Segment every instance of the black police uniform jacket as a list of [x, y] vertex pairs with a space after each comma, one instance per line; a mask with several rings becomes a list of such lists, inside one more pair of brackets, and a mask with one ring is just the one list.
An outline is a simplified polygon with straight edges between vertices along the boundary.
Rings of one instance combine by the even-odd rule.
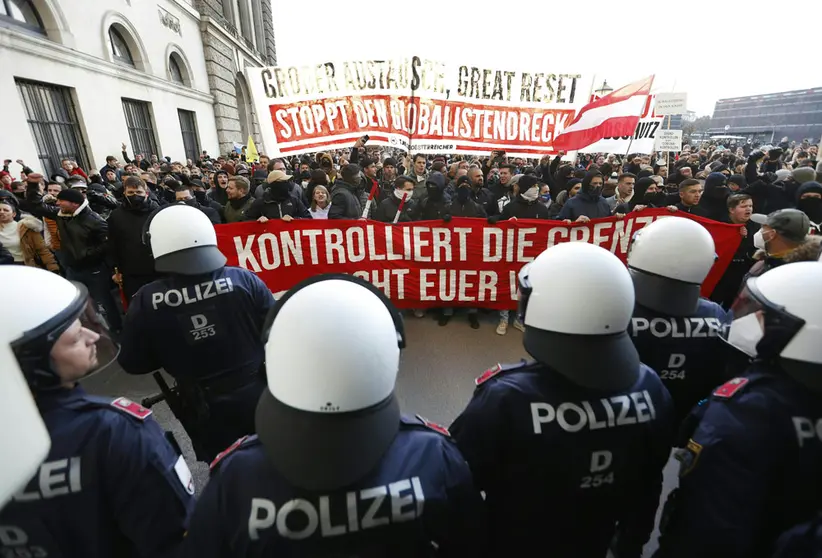
[[[167, 276], [146, 285], [132, 298], [124, 325], [118, 362], [128, 374], [146, 374], [162, 368], [176, 379], [194, 381], [202, 391], [210, 412], [196, 425], [200, 432], [195, 441], [195, 449], [200, 460], [211, 460], [240, 436], [254, 431], [254, 411], [264, 383], [260, 370], [264, 361], [262, 330], [267, 313], [274, 303], [273, 295], [262, 281], [251, 271], [235, 267], [225, 267], [209, 274], [197, 276]], [[192, 424], [183, 424], [188, 430]]]
[[676, 413], [676, 423], [681, 422], [688, 414], [693, 406], [710, 394], [713, 389], [729, 379], [725, 376], [727, 344], [721, 340], [720, 333], [724, 325], [729, 322], [729, 317], [719, 305], [705, 299], [699, 299], [697, 309], [691, 316], [683, 317], [666, 316], [636, 304], [629, 331], [642, 362], [656, 371], [672, 396]]
[[194, 487], [191, 475], [178, 449], [169, 444], [161, 428], [150, 415], [151, 411], [123, 398], [113, 400], [89, 395], [80, 387], [37, 393], [36, 401], [51, 438], [51, 449], [39, 471], [0, 513], [0, 556], [30, 556], [102, 558], [147, 556], [166, 557], [176, 556], [187, 526], [187, 518], [194, 506]]
[[384, 558], [404, 558], [433, 556], [463, 558], [483, 555], [486, 533], [486, 519], [484, 503], [474, 485], [469, 468], [445, 429], [425, 426], [422, 420], [403, 418], [398, 434], [374, 470], [351, 486], [325, 493], [315, 493], [290, 485], [272, 465], [256, 435], [240, 441], [212, 463], [210, 480], [199, 500], [181, 555], [199, 558], [239, 556], [252, 557], [282, 556]]
[[656, 373], [642, 365], [635, 385], [622, 392], [606, 392], [583, 388], [540, 363], [524, 363], [510, 367], [496, 366], [477, 379], [473, 399], [449, 429], [470, 466], [479, 490], [485, 490], [491, 526], [490, 556], [529, 556], [538, 548], [540, 556], [565, 557], [605, 557], [619, 523], [619, 556], [638, 556], [653, 529], [661, 489], [662, 470], [669, 457], [673, 431], [671, 398]]
[[744, 376], [733, 379], [717, 389], [705, 404], [698, 408], [701, 420], [679, 456], [681, 463], [678, 493], [661, 531], [659, 557], [707, 557], [748, 558], [771, 557], [777, 537], [799, 524], [812, 520], [822, 505], [822, 394], [813, 392], [770, 364], [755, 361]]

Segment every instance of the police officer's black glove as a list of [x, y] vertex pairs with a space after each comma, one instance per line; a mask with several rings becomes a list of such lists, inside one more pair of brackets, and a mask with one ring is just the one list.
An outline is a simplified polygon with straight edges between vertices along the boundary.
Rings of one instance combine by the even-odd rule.
[[443, 217], [443, 221], [446, 223], [448, 223], [452, 220], [452, 216], [449, 214], [445, 214]]
[[501, 220], [501, 216], [490, 216], [487, 218], [487, 222], [492, 225], [496, 224]]

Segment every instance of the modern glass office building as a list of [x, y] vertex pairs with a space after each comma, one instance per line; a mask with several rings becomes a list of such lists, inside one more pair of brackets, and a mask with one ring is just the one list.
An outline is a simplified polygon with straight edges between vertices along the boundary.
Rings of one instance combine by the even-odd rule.
[[716, 103], [709, 132], [713, 134], [722, 133], [728, 135], [744, 136], [765, 143], [779, 142], [785, 136], [794, 141], [809, 139], [814, 143], [818, 143], [822, 134], [822, 88], [809, 89], [743, 97], [720, 99]]

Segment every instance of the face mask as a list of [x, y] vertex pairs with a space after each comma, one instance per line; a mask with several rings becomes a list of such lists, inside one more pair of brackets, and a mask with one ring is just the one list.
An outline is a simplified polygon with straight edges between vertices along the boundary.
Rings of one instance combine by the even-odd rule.
[[765, 250], [767, 253], [766, 243], [761, 229], [754, 234], [753, 242], [754, 246], [758, 249]]
[[307, 188], [309, 181], [302, 181], [301, 184], [303, 189]]
[[601, 195], [602, 190], [602, 186], [594, 187], [589, 185], [586, 191], [588, 194], [595, 198], [600, 197]]
[[822, 198], [805, 198], [799, 200], [797, 208], [806, 214], [813, 223], [820, 224], [822, 221]]
[[540, 200], [544, 203], [547, 203], [551, 201], [551, 197], [550, 193], [547, 193], [540, 196]]
[[398, 199], [402, 200], [406, 194], [405, 190], [395, 189], [394, 192], [394, 196]]
[[457, 198], [459, 202], [463, 204], [467, 202], [470, 197], [471, 192], [469, 188], [461, 187], [457, 189]]
[[201, 203], [205, 203], [207, 199], [207, 196], [205, 191], [195, 191], [194, 194], [196, 200]]
[[728, 334], [728, 342], [749, 356], [754, 357], [757, 355], [756, 347], [758, 343], [762, 338], [764, 334], [757, 313], [751, 313], [741, 318], [734, 320], [730, 326], [730, 330]]
[[656, 207], [661, 207], [666, 202], [667, 194], [663, 192], [646, 192], [643, 197], [643, 205], [652, 205]]
[[125, 196], [125, 199], [131, 207], [139, 207], [143, 205], [147, 200], [147, 196], [141, 195], [131, 195], [129, 196]]
[[269, 184], [269, 189], [272, 195], [277, 198], [281, 199], [288, 195], [289, 187], [288, 182], [277, 182]]
[[535, 202], [539, 195], [539, 188], [531, 188], [521, 194], [522, 198], [529, 202]]
[[433, 200], [437, 200], [442, 199], [443, 195], [443, 191], [439, 188], [435, 186], [428, 186], [427, 189], [428, 197]]

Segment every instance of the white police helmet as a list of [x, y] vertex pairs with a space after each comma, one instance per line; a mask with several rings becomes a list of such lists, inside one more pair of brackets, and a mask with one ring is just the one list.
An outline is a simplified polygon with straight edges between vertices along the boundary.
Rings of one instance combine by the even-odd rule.
[[792, 363], [803, 363], [810, 366], [792, 367], [813, 370], [818, 382], [822, 383], [819, 367], [822, 363], [822, 299], [817, 292], [822, 283], [822, 266], [817, 262], [798, 262], [780, 266], [770, 270], [758, 277], [750, 278], [732, 307], [733, 323], [722, 333], [727, 342], [748, 355], [763, 360], [769, 360], [779, 357], [782, 365]]
[[[312, 490], [327, 490], [347, 485], [360, 478], [375, 466], [394, 438], [399, 428], [400, 412], [394, 393], [401, 349], [404, 345], [404, 329], [401, 316], [382, 292], [368, 282], [352, 276], [334, 274], [316, 276], [297, 285], [276, 303], [267, 320], [265, 331], [268, 388], [264, 391], [257, 408], [256, 423], [258, 435], [275, 467], [293, 484]], [[306, 342], [314, 347], [306, 351]]]
[[519, 275], [519, 315], [526, 327], [524, 346], [533, 357], [566, 375], [580, 385], [595, 388], [623, 387], [635, 381], [639, 368], [639, 359], [634, 346], [626, 331], [634, 309], [634, 289], [626, 266], [611, 252], [591, 244], [579, 242], [569, 242], [550, 247], [522, 269]]
[[[49, 450], [50, 440], [31, 393], [58, 388], [61, 384], [61, 375], [75, 379], [101, 369], [117, 357], [118, 348], [109, 335], [105, 322], [90, 299], [84, 286], [66, 280], [55, 274], [35, 267], [19, 266], [0, 266], [0, 284], [15, 286], [15, 296], [5, 297], [0, 307], [0, 413], [0, 444], [4, 449], [0, 464], [0, 506], [30, 479]], [[77, 340], [86, 341], [86, 351], [76, 351]]]
[[[8, 341], [29, 385], [35, 390], [52, 389], [61, 385], [62, 380], [60, 374], [78, 379], [103, 369], [115, 360], [120, 348], [113, 340], [104, 318], [98, 313], [96, 305], [90, 298], [84, 285], [66, 280], [58, 275], [38, 268], [25, 266], [1, 266], [0, 271], [0, 284], [15, 285], [17, 296], [4, 298], [0, 323], [0, 338]], [[70, 335], [83, 336], [91, 350], [81, 358], [63, 359], [52, 353], [61, 336], [68, 331]]]
[[18, 365], [15, 355], [6, 339], [1, 339], [0, 344], [0, 420], [0, 444], [4, 449], [0, 462], [0, 510], [6, 504], [13, 494], [20, 490], [35, 474], [39, 466], [46, 457], [50, 448], [50, 438], [33, 398], [31, 391]]
[[666, 315], [681, 316], [692, 314], [697, 308], [702, 284], [717, 259], [713, 238], [703, 226], [689, 218], [672, 216], [659, 219], [639, 230], [633, 237], [628, 256], [628, 267], [635, 286], [637, 304]]
[[198, 275], [215, 271], [225, 266], [227, 260], [217, 246], [216, 232], [213, 225], [207, 216], [197, 208], [182, 204], [174, 204], [156, 210], [145, 223], [143, 234], [143, 243], [150, 248], [155, 260], [156, 272], [186, 275]]

